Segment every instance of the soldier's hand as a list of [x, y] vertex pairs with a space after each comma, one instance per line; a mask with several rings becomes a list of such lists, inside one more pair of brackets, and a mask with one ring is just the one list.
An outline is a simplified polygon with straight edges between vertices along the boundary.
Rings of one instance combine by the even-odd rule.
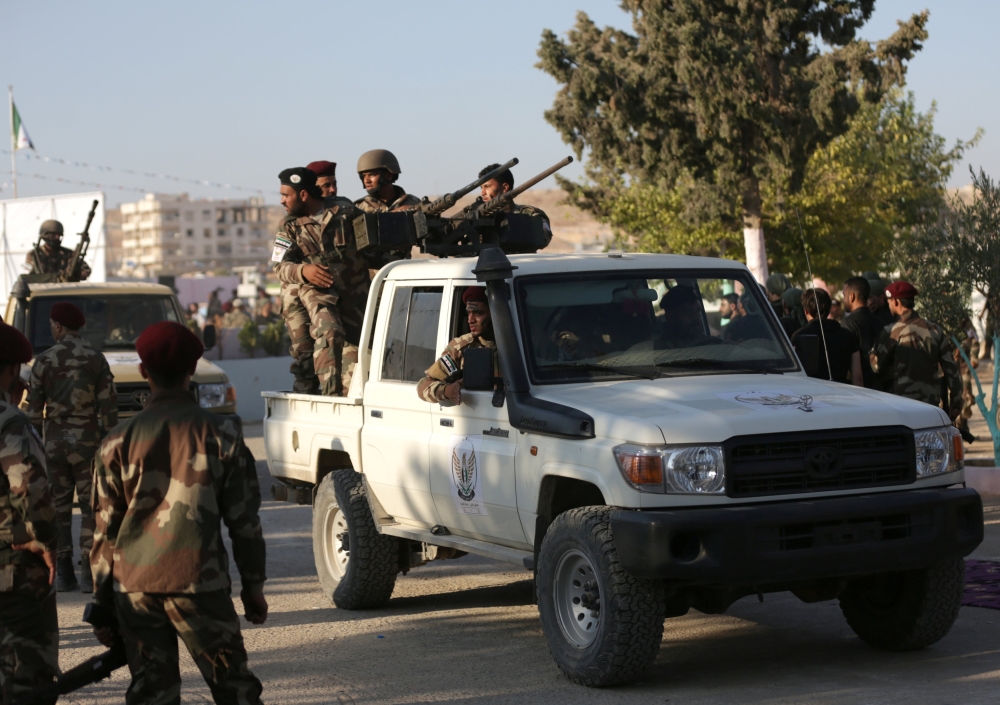
[[95, 627], [93, 633], [100, 643], [106, 647], [110, 648], [114, 646], [117, 634], [111, 627]]
[[303, 267], [302, 273], [304, 278], [309, 282], [320, 288], [329, 288], [333, 283], [333, 278], [328, 269], [324, 265], [308, 264]]
[[445, 398], [456, 405], [461, 405], [461, 399], [462, 381], [459, 380], [454, 382], [450, 383], [445, 386]]
[[12, 545], [13, 550], [26, 550], [41, 556], [49, 571], [48, 585], [53, 585], [56, 575], [56, 555], [54, 551], [47, 550], [43, 544], [37, 541], [27, 543]]
[[244, 590], [241, 593], [241, 599], [243, 603], [245, 611], [245, 617], [251, 624], [263, 624], [266, 620], [268, 613], [268, 605], [263, 593], [249, 593]]

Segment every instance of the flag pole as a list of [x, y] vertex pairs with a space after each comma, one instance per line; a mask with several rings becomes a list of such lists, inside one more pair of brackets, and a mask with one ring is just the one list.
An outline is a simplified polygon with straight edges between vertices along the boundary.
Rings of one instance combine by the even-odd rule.
[[8, 85], [9, 97], [9, 112], [11, 131], [11, 145], [12, 173], [13, 195], [15, 199], [18, 197], [17, 185], [16, 162], [16, 136], [14, 133], [14, 115], [13, 92], [12, 85]]

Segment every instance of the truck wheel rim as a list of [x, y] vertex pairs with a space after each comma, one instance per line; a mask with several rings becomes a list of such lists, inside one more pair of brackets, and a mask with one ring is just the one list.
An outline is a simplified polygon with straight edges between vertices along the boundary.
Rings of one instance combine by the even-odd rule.
[[328, 570], [339, 581], [346, 573], [349, 556], [349, 551], [344, 549], [345, 539], [348, 532], [348, 528], [345, 515], [339, 508], [334, 506], [328, 509], [325, 520], [325, 527], [326, 547], [325, 554]]
[[600, 589], [597, 575], [589, 558], [579, 551], [574, 549], [566, 552], [560, 559], [555, 571], [555, 576], [553, 594], [558, 621], [565, 638], [576, 647], [582, 649], [591, 645], [597, 637], [602, 618]]

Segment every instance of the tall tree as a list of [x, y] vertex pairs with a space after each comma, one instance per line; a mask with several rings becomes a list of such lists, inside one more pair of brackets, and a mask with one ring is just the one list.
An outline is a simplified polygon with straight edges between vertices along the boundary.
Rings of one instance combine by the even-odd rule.
[[581, 206], [600, 215], [608, 192], [627, 183], [642, 183], [669, 190], [685, 184], [683, 217], [693, 225], [735, 217], [742, 222], [747, 263], [760, 281], [769, 273], [762, 224], [763, 194], [769, 192], [781, 197], [799, 191], [807, 161], [815, 150], [843, 132], [862, 101], [877, 102], [889, 87], [902, 83], [906, 65], [926, 37], [926, 11], [901, 24], [897, 32], [874, 45], [855, 36], [872, 14], [875, 0], [621, 0], [621, 8], [631, 14], [634, 34], [612, 28], [600, 29], [582, 12], [565, 41], [548, 29], [542, 34], [538, 66], [562, 84], [552, 108], [544, 114], [580, 156], [589, 151], [586, 172], [592, 183], [583, 187], [562, 181]]

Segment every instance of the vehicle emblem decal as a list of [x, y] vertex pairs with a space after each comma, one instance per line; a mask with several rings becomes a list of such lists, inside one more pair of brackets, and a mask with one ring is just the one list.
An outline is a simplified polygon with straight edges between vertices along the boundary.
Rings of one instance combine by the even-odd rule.
[[825, 446], [811, 449], [805, 454], [804, 461], [806, 473], [811, 479], [820, 480], [830, 479], [839, 475], [841, 470], [841, 454], [837, 448], [830, 446]]
[[480, 435], [457, 435], [451, 437], [448, 450], [449, 472], [452, 498], [459, 514], [488, 516], [481, 480], [482, 462], [484, 457], [481, 448], [484, 436]]

